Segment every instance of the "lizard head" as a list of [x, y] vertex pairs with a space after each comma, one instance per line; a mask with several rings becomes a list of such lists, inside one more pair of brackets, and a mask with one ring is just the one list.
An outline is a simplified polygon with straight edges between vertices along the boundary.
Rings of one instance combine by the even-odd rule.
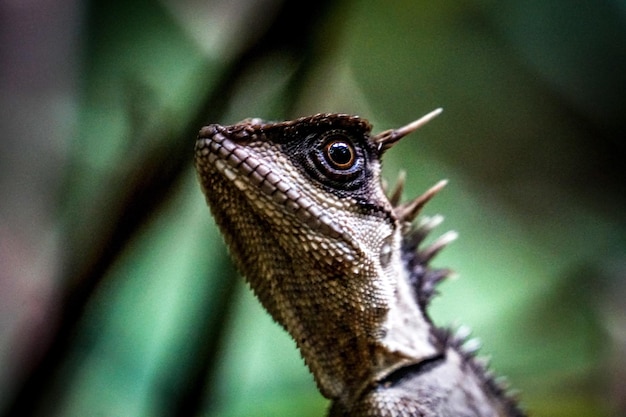
[[425, 326], [416, 325], [398, 326], [407, 317], [422, 314], [414, 300], [406, 300], [408, 277], [401, 258], [402, 233], [405, 223], [413, 219], [419, 209], [438, 189], [432, 191], [408, 204], [396, 205], [385, 194], [380, 179], [381, 157], [392, 145], [436, 115], [438, 110], [407, 126], [372, 136], [370, 123], [356, 116], [333, 114], [320, 114], [287, 122], [267, 123], [257, 119], [248, 119], [231, 126], [211, 125], [203, 128], [196, 143], [195, 164], [204, 194], [237, 265], [266, 309], [294, 337], [323, 394], [332, 399], [362, 389], [351, 385], [381, 378], [375, 370], [389, 371], [432, 354], [433, 347], [423, 345]]

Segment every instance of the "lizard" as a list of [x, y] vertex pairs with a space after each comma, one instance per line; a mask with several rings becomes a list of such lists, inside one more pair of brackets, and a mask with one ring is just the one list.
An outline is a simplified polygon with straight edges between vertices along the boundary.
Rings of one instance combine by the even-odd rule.
[[398, 141], [440, 113], [440, 108], [406, 126], [373, 135], [371, 123], [355, 115], [323, 113], [287, 121], [269, 123], [254, 117], [229, 126], [213, 124], [201, 128], [195, 144], [195, 167], [202, 191], [236, 265], [265, 309], [292, 336], [322, 395], [331, 400], [328, 417], [430, 416], [525, 416], [514, 395], [494, 377], [487, 361], [475, 354], [479, 346], [462, 327], [456, 331], [436, 326], [426, 311], [438, 284], [452, 271], [428, 266], [431, 259], [457, 235], [451, 231], [422, 248], [426, 235], [443, 220], [441, 216], [417, 218], [421, 208], [447, 183], [443, 180], [413, 200], [400, 202], [405, 180], [402, 173], [393, 190], [388, 190], [381, 178], [381, 157]]

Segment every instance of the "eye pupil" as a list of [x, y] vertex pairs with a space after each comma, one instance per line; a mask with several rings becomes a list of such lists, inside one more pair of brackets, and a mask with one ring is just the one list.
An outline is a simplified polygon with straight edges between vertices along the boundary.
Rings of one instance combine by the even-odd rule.
[[329, 162], [333, 164], [337, 168], [342, 169], [346, 169], [351, 167], [354, 161], [355, 157], [354, 150], [350, 144], [343, 141], [331, 141], [326, 147], [326, 152]]

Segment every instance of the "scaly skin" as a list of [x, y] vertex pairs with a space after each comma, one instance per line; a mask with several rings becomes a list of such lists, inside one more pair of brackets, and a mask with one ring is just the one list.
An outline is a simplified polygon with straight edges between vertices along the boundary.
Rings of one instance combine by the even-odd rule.
[[293, 337], [322, 394], [332, 400], [329, 416], [523, 416], [512, 399], [488, 376], [484, 365], [462, 348], [463, 339], [434, 326], [425, 310], [437, 284], [448, 271], [429, 269], [428, 262], [454, 235], [448, 234], [426, 249], [418, 249], [418, 245], [437, 221], [432, 219], [417, 226], [410, 225], [419, 210], [444, 184], [439, 184], [412, 202], [398, 205], [401, 186], [388, 199], [380, 183], [380, 161], [382, 154], [401, 138], [423, 124], [424, 120], [371, 137], [369, 122], [356, 116], [332, 114], [322, 114], [280, 123], [266, 123], [258, 119], [249, 119], [231, 126], [210, 125], [201, 130], [196, 145], [195, 163], [204, 194], [238, 268], [246, 278], [265, 308]]

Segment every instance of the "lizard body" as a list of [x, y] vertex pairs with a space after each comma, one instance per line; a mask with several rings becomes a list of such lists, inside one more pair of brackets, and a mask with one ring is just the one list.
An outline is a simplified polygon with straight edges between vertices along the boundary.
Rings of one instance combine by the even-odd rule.
[[419, 416], [523, 416], [513, 401], [489, 375], [485, 365], [463, 346], [464, 338], [434, 326], [425, 309], [439, 283], [449, 271], [429, 268], [428, 261], [455, 236], [448, 233], [425, 249], [417, 248], [427, 233], [438, 223], [438, 217], [412, 225], [421, 207], [444, 185], [443, 181], [412, 202], [399, 204], [402, 180], [389, 198], [381, 185], [380, 163], [383, 153], [399, 140], [433, 117], [437, 111], [409, 125], [372, 136], [370, 123], [354, 115], [322, 114], [279, 123], [266, 123], [259, 119], [248, 119], [232, 126], [208, 125], [201, 130], [196, 144], [195, 164], [204, 194], [236, 264], [269, 314], [292, 335], [322, 394], [331, 400], [330, 417]]

